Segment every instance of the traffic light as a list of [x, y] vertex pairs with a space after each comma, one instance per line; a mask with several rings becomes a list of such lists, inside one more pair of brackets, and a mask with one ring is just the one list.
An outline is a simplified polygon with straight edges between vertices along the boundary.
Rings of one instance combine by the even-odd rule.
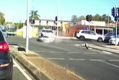
[[112, 16], [115, 17], [116, 15], [115, 14], [115, 10], [116, 10], [113, 6], [112, 11]]
[[58, 21], [58, 17], [56, 15], [55, 17], [55, 21]]
[[114, 20], [117, 21], [118, 19], [117, 15], [115, 18], [114, 16]]
[[57, 25], [58, 18], [59, 17], [55, 16], [55, 21], [53, 22]]
[[118, 21], [119, 19], [119, 7], [113, 7], [111, 11], [112, 12], [112, 16], [113, 16], [115, 21]]
[[87, 21], [92, 21], [92, 15], [87, 15], [86, 18]]
[[119, 18], [119, 8], [117, 8], [117, 15]]

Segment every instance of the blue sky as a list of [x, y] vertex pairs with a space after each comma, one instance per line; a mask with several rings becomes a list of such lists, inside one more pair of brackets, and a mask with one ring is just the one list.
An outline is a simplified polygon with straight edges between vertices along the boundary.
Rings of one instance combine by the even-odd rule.
[[[97, 14], [97, 13], [101, 15], [104, 14], [110, 15], [111, 17], [111, 8], [115, 6], [118, 7], [119, 7], [119, 1], [117, 0], [29, 0], [30, 2], [30, 10], [38, 10], [38, 14], [39, 14], [41, 19], [54, 19], [55, 16], [58, 15], [58, 18], [62, 20], [71, 20], [72, 15], [77, 15], [78, 17], [82, 15], [92, 14], [93, 15]], [[6, 21], [11, 21], [20, 22], [20, 21], [24, 22], [26, 18], [27, 12], [27, 0], [1, 0], [0, 5], [0, 12], [4, 13], [5, 15]]]

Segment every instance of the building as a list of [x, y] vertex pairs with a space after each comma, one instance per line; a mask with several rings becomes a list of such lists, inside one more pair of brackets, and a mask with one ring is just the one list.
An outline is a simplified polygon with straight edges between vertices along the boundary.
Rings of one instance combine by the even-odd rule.
[[84, 20], [82, 20], [81, 23], [81, 25], [85, 25], [96, 26], [106, 26], [106, 23], [103, 21], [89, 21], [91, 22]]
[[71, 21], [62, 20], [58, 20], [58, 22], [54, 21], [55, 20], [45, 19], [41, 19], [39, 20], [35, 20], [34, 26], [35, 25], [48, 26], [54, 26], [63, 27], [61, 26], [65, 23], [70, 23]]

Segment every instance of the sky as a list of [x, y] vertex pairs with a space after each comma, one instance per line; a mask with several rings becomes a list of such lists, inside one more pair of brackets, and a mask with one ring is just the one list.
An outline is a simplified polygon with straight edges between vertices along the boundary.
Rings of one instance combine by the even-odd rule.
[[[40, 15], [40, 19], [50, 19], [54, 20], [55, 16], [58, 16], [58, 19], [61, 20], [71, 20], [72, 15], [77, 15], [77, 17], [79, 17], [83, 15], [84, 16], [88, 15], [89, 14], [93, 15], [98, 14], [102, 15], [105, 14], [112, 16], [111, 15], [111, 9], [114, 7], [119, 7], [119, 0], [29, 0], [29, 13], [32, 10], [37, 10], [39, 15]], [[1, 0], [0, 5], [0, 12], [4, 13], [6, 21], [19, 22], [24, 22], [26, 20], [27, 16], [27, 0]]]

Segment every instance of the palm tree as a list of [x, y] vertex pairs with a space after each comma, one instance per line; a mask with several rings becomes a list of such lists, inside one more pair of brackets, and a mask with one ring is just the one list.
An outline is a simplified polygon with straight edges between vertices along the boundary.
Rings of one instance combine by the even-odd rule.
[[1, 11], [0, 13], [0, 24], [3, 25], [5, 21], [4, 15]]
[[32, 15], [30, 15], [30, 19], [32, 19], [39, 20], [40, 18], [39, 19], [40, 15], [39, 16], [37, 9], [36, 11], [32, 10], [30, 14]]

